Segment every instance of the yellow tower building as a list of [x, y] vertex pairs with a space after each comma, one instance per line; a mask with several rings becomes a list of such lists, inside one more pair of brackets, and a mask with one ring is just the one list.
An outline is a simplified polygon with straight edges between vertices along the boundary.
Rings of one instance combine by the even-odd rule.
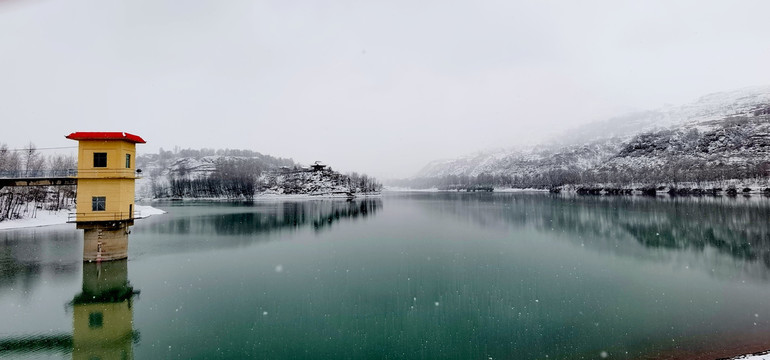
[[135, 168], [135, 144], [145, 142], [140, 136], [122, 132], [74, 132], [65, 137], [79, 142], [78, 161], [76, 212], [70, 220], [76, 222], [78, 229], [84, 229], [84, 248], [83, 257], [84, 261], [101, 261], [123, 259], [127, 258], [129, 226], [133, 226], [135, 206], [135, 182], [137, 178]]

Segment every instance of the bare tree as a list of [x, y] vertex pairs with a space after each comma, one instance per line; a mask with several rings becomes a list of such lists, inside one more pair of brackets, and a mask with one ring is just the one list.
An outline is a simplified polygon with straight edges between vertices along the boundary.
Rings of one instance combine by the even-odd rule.
[[30, 142], [25, 150], [24, 155], [24, 167], [25, 175], [32, 175], [36, 172], [43, 170], [45, 160], [42, 156], [38, 151], [34, 143]]
[[12, 172], [21, 170], [21, 161], [19, 153], [13, 150], [9, 150], [6, 144], [0, 144], [0, 171], [8, 171]]
[[74, 156], [70, 155], [51, 155], [47, 161], [49, 170], [57, 171], [75, 169], [77, 166], [77, 162]]

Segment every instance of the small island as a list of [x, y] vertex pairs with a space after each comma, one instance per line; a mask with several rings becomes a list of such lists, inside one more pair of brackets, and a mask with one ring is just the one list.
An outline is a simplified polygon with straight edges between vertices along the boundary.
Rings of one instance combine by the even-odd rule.
[[336, 171], [319, 160], [307, 166], [302, 166], [291, 159], [279, 158], [248, 150], [194, 150], [190, 149], [171, 151], [161, 149], [158, 154], [148, 154], [137, 157], [137, 162], [147, 175], [137, 182], [137, 196], [142, 198], [163, 199], [208, 199], [231, 200], [252, 200], [256, 197], [273, 196], [351, 197], [378, 195], [383, 187], [377, 180], [367, 175], [354, 172], [345, 174]]

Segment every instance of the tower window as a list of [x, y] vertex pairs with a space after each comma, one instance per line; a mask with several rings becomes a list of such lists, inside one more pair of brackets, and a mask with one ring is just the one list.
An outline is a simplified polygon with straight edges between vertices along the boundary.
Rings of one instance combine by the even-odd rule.
[[106, 197], [101, 196], [103, 197], [92, 197], [92, 211], [105, 211], [106, 207]]
[[94, 329], [101, 328], [103, 325], [103, 313], [101, 312], [91, 312], [93, 313], [89, 313], [89, 328]]
[[125, 166], [126, 168], [130, 168], [131, 166], [131, 156], [130, 154], [126, 154], [126, 159]]
[[107, 153], [94, 153], [94, 167], [107, 167]]

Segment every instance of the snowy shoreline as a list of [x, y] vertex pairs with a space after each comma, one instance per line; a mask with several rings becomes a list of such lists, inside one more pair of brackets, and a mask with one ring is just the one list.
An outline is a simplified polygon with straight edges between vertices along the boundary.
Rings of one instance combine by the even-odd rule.
[[[67, 224], [68, 214], [73, 210], [65, 209], [66, 210], [52, 211], [40, 210], [34, 218], [29, 218], [6, 220], [0, 222], [0, 231], [7, 230], [37, 227], [59, 225]], [[135, 205], [136, 210], [141, 214], [134, 219], [143, 219], [155, 215], [164, 214], [167, 212], [150, 206]]]
[[[417, 189], [402, 187], [390, 187], [386, 186], [383, 191], [384, 192], [430, 192], [467, 192], [464, 190], [458, 190], [454, 189], [450, 190], [442, 190], [437, 188]], [[546, 192], [550, 191], [547, 189], [525, 188], [493, 188], [492, 192], [511, 193], [526, 193], [535, 192], [539, 193]]]
[[262, 194], [254, 196], [254, 201], [265, 200], [290, 200], [323, 199], [354, 199], [352, 200], [363, 198], [378, 198], [382, 196], [380, 193], [362, 193], [360, 194], [353, 194], [353, 197], [343, 194], [323, 194], [319, 195], [305, 194]]

